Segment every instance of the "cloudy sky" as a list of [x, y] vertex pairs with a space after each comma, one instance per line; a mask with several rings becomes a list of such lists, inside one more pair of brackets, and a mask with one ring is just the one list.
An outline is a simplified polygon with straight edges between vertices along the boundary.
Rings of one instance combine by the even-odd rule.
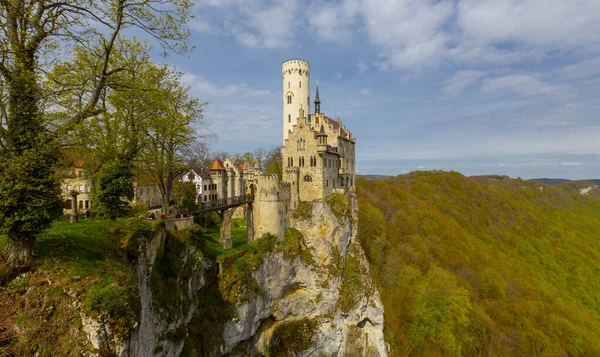
[[242, 152], [281, 145], [283, 95], [280, 63], [291, 58], [303, 58], [311, 63], [311, 96], [318, 79], [323, 111], [332, 118], [337, 114], [357, 138], [357, 169], [360, 174], [396, 174], [421, 169], [455, 170], [467, 174], [503, 174], [516, 177], [600, 178], [600, 0], [462, 0], [449, 1], [409, 0], [200, 0], [195, 3], [191, 43], [198, 48], [187, 57], [170, 57], [167, 61], [186, 72], [185, 78], [196, 96], [210, 103], [206, 110], [206, 120], [217, 138], [212, 144], [213, 151]]

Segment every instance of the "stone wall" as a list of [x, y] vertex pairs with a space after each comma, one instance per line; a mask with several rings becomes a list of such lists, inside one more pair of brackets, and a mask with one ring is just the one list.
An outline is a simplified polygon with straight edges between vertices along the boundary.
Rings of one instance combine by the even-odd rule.
[[289, 225], [289, 213], [291, 204], [290, 195], [291, 187], [290, 183], [283, 182], [276, 176], [261, 176], [256, 181], [257, 189], [253, 206], [254, 232], [255, 239], [261, 237], [267, 233], [273, 234], [279, 238], [283, 237]]

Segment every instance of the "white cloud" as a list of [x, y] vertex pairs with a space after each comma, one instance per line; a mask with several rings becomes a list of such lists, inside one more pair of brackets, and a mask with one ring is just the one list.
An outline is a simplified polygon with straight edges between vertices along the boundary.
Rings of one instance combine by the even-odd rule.
[[296, 35], [296, 30], [300, 24], [297, 20], [299, 8], [297, 0], [285, 0], [278, 2], [238, 0], [209, 0], [195, 5], [195, 19], [192, 23], [191, 28], [199, 32], [213, 32], [233, 36], [242, 44], [249, 47], [256, 47], [273, 48], [289, 46]]
[[458, 5], [457, 22], [466, 37], [478, 39], [487, 43], [496, 43], [506, 41], [521, 43], [530, 46], [542, 46], [562, 50], [593, 44], [597, 45], [599, 40], [600, 24], [597, 17], [600, 12], [600, 2], [585, 0], [546, 0], [542, 1], [534, 0], [510, 0], [506, 1], [490, 0], [461, 0]]
[[471, 70], [467, 71], [462, 71], [458, 72], [451, 78], [444, 82], [444, 86], [442, 89], [443, 98], [445, 99], [462, 93], [469, 87], [477, 83], [480, 79], [486, 75], [486, 71], [476, 71]]
[[556, 93], [559, 89], [557, 87], [546, 82], [533, 75], [527, 74], [511, 74], [509, 75], [486, 79], [483, 83], [481, 87], [484, 92], [496, 92], [509, 90], [522, 95], [535, 95]]
[[267, 90], [262, 90], [250, 88], [246, 83], [241, 83], [231, 84], [220, 87], [202, 77], [189, 72], [185, 72], [182, 77], [182, 80], [189, 85], [193, 94], [197, 97], [203, 100], [212, 100], [216, 97], [229, 97], [233, 96], [254, 97], [259, 97], [272, 96], [271, 92]]
[[338, 1], [310, 0], [303, 2], [296, 0], [206, 0], [196, 4], [196, 18], [191, 26], [192, 30], [230, 35], [246, 46], [272, 48], [288, 47], [312, 34], [316, 40], [335, 42], [359, 41], [366, 38], [376, 49], [380, 58], [378, 68], [412, 70], [451, 61], [461, 64], [479, 63], [501, 65], [535, 61], [559, 54], [569, 55], [582, 49], [586, 52], [600, 52], [600, 1], [592, 0], [421, 0], [342, 0]]
[[560, 79], [566, 80], [570, 80], [586, 78], [591, 78], [595, 77], [600, 76], [600, 57], [592, 57], [594, 58], [587, 59], [578, 63], [562, 67], [556, 70], [555, 73]]
[[357, 68], [360, 74], [364, 73], [369, 70], [370, 66], [362, 62], [360, 62], [357, 64]]

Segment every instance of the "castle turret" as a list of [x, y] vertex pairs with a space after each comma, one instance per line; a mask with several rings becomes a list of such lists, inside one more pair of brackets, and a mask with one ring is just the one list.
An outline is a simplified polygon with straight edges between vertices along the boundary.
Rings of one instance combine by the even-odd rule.
[[324, 153], [327, 149], [328, 144], [327, 143], [327, 135], [325, 132], [324, 127], [325, 126], [321, 125], [320, 130], [317, 136], [317, 150], [320, 154]]
[[283, 143], [287, 139], [289, 131], [291, 131], [293, 126], [299, 124], [297, 121], [297, 115], [302, 104], [305, 108], [310, 108], [310, 65], [307, 61], [296, 59], [286, 61], [282, 65], [283, 89]]

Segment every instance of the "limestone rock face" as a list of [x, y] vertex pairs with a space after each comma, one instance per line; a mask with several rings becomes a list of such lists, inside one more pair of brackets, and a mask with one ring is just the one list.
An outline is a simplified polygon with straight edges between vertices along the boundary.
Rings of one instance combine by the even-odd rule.
[[89, 343], [97, 350], [110, 351], [119, 357], [172, 356], [179, 356], [183, 350], [186, 326], [195, 314], [198, 307], [194, 296], [206, 283], [206, 275], [216, 270], [214, 262], [203, 257], [194, 245], [185, 245], [184, 249], [177, 254], [182, 266], [186, 271], [185, 277], [179, 277], [179, 291], [171, 291], [170, 294], [181, 296], [181, 302], [178, 306], [158, 307], [150, 287], [150, 279], [152, 272], [156, 267], [160, 255], [164, 253], [166, 232], [162, 230], [155, 234], [152, 239], [146, 240], [142, 239], [138, 241], [137, 284], [140, 297], [140, 305], [141, 309], [139, 319], [135, 324], [133, 334], [128, 338], [111, 338], [111, 332], [107, 324], [103, 321], [97, 321], [86, 316], [82, 316], [83, 329], [88, 336]]
[[356, 238], [357, 231], [358, 205], [354, 194], [350, 193], [346, 211], [335, 214], [325, 201], [316, 201], [299, 208], [305, 212], [292, 217], [291, 226], [301, 233], [300, 252], [285, 250], [287, 236], [279, 241], [274, 249], [263, 257], [263, 263], [252, 272], [252, 276], [259, 285], [247, 300], [237, 304], [233, 319], [225, 324], [223, 335], [224, 344], [223, 349], [224, 354], [239, 355], [257, 355], [266, 353], [269, 349], [277, 350], [283, 347], [300, 356], [362, 356], [388, 356], [383, 335], [383, 308], [378, 291], [371, 282], [367, 260]]

